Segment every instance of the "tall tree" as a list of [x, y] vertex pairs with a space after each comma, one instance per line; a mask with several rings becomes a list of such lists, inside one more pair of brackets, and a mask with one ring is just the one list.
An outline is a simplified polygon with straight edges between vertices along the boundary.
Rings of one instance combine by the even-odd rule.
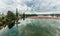
[[18, 28], [18, 19], [19, 21], [18, 14], [18, 9], [16, 7], [16, 25]]
[[25, 20], [25, 13], [23, 13], [23, 20]]
[[18, 21], [18, 9], [16, 9], [16, 18]]
[[10, 11], [8, 11], [6, 16], [7, 20], [6, 18], [7, 22], [7, 24], [9, 29], [13, 27], [15, 23], [15, 20], [16, 18], [14, 13]]
[[13, 12], [9, 11], [8, 12], [6, 17], [11, 20], [15, 20], [15, 14]]

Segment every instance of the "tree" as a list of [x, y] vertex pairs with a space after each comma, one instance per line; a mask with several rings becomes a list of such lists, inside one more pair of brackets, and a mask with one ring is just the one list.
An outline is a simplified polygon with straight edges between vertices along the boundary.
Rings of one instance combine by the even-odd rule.
[[25, 13], [23, 13], [23, 20], [25, 20]]
[[55, 14], [51, 14], [52, 18], [54, 15]]
[[18, 28], [18, 19], [19, 21], [18, 14], [18, 9], [16, 9], [16, 25]]
[[10, 11], [9, 10], [6, 16], [9, 20], [15, 20], [16, 18], [14, 13]]
[[18, 9], [16, 9], [16, 20], [20, 19], [18, 17]]
[[10, 11], [9, 10], [6, 16], [6, 21], [9, 29], [13, 27], [15, 23], [15, 20], [16, 18], [14, 13]]
[[2, 19], [4, 19], [4, 14], [2, 12]]

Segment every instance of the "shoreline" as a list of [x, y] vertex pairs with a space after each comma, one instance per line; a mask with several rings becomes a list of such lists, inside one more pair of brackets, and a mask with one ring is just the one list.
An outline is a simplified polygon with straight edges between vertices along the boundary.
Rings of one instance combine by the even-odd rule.
[[32, 16], [27, 18], [36, 19], [60, 19], [60, 17], [56, 17], [48, 16]]

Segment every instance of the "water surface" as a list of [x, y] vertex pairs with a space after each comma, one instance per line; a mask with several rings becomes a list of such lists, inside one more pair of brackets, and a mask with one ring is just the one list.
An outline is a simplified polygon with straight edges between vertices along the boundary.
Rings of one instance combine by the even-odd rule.
[[10, 29], [9, 30], [7, 26], [1, 30], [0, 31], [0, 36], [60, 36], [60, 20], [50, 19], [30, 19], [28, 18], [24, 20], [19, 20], [20, 24], [19, 24], [17, 29], [16, 25], [12, 28]]

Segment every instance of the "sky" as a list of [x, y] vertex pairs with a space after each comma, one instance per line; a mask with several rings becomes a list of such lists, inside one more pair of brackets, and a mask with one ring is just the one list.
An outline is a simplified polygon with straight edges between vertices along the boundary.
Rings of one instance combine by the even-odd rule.
[[16, 8], [18, 8], [18, 10], [20, 13], [25, 12], [40, 12], [53, 11], [60, 11], [60, 0], [0, 0], [0, 12], [6, 13], [9, 9], [10, 10], [14, 12], [16, 11]]

